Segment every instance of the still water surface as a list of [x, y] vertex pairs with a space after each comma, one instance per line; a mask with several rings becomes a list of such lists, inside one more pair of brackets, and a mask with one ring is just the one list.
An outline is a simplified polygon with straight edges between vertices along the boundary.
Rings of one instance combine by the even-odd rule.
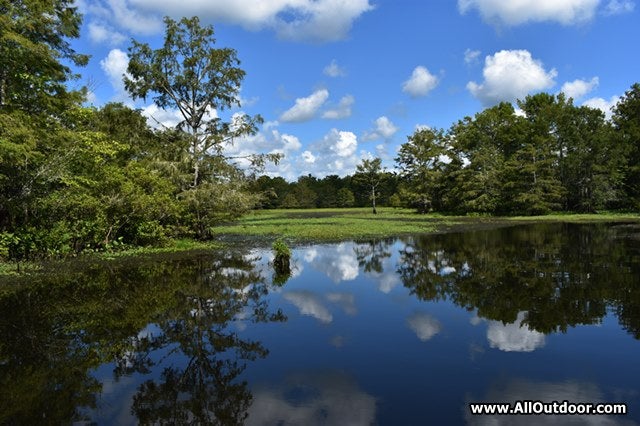
[[[294, 249], [291, 277], [273, 275], [270, 250], [252, 248], [156, 261], [130, 261], [119, 264], [89, 264], [26, 286], [4, 288], [0, 295], [0, 424], [245, 424], [249, 425], [492, 424], [640, 424], [640, 228], [632, 225], [586, 225], [549, 224], [365, 242], [302, 246]], [[518, 400], [627, 403], [627, 416], [515, 417], [471, 417], [470, 402], [512, 402]]]

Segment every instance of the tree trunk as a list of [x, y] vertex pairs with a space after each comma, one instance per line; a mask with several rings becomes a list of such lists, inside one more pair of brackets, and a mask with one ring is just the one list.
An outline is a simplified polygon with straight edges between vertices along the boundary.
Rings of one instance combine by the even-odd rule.
[[376, 205], [376, 194], [375, 187], [372, 187], [372, 200], [373, 210], [373, 214], [377, 214]]

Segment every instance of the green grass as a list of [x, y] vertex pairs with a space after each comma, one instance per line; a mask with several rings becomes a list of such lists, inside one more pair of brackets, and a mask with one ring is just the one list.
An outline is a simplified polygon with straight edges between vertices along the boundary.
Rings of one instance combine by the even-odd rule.
[[108, 260], [135, 256], [174, 253], [187, 251], [220, 249], [224, 245], [216, 241], [208, 241], [204, 242], [187, 239], [181, 239], [179, 240], [170, 240], [167, 245], [160, 247], [135, 247], [119, 251], [114, 251], [100, 252], [90, 255], [104, 260]]
[[511, 217], [471, 216], [447, 216], [439, 214], [417, 215], [413, 209], [384, 208], [378, 208], [378, 215], [373, 215], [370, 208], [332, 209], [268, 210], [255, 211], [232, 223], [219, 226], [213, 229], [214, 235], [256, 238], [267, 238], [282, 237], [292, 241], [335, 241], [347, 239], [358, 239], [397, 236], [408, 234], [440, 232], [455, 229], [475, 229], [490, 226], [503, 226], [521, 222], [599, 222], [622, 221], [640, 221], [640, 215], [615, 213], [597, 214], [557, 214], [545, 216]]
[[349, 209], [274, 210], [255, 211], [233, 223], [216, 227], [213, 231], [215, 235], [233, 235], [253, 237], [283, 237], [290, 240], [299, 241], [313, 240], [322, 241], [331, 241], [347, 239], [356, 239], [397, 235], [434, 232], [442, 228], [457, 224], [461, 218], [436, 215], [418, 215], [408, 209], [378, 208], [378, 214], [374, 215], [369, 208], [353, 208]]

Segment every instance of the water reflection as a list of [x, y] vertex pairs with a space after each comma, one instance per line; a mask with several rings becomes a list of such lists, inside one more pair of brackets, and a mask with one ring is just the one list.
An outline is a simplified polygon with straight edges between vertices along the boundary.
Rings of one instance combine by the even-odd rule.
[[376, 398], [360, 389], [353, 379], [344, 373], [336, 372], [326, 372], [321, 374], [300, 374], [289, 376], [281, 387], [258, 387], [254, 392], [254, 401], [249, 411], [249, 416], [246, 425], [368, 425], [373, 424], [376, 418]]
[[507, 352], [530, 352], [545, 345], [545, 334], [530, 329], [528, 325], [524, 322], [528, 312], [519, 312], [515, 322], [507, 324], [497, 321], [488, 321], [487, 334], [487, 338], [491, 347]]
[[284, 298], [296, 306], [299, 310], [301, 315], [306, 315], [311, 316], [323, 323], [330, 323], [333, 319], [332, 315], [324, 304], [322, 298], [318, 295], [310, 291], [293, 291], [284, 293]]
[[[624, 234], [624, 230], [601, 225], [581, 225], [555, 224], [506, 228], [487, 232], [475, 232], [408, 239], [401, 251], [397, 269], [403, 283], [419, 299], [431, 301], [450, 300], [460, 307], [477, 311], [478, 316], [505, 324], [518, 324], [505, 332], [512, 335], [518, 329], [546, 334], [585, 324], [599, 324], [609, 308], [615, 310], [621, 325], [637, 338], [640, 338], [640, 288], [637, 284], [637, 278], [640, 274], [640, 264], [637, 260], [639, 248], [636, 240], [617, 237], [618, 233]], [[492, 335], [505, 334], [504, 329]], [[529, 336], [535, 342], [539, 337]]]
[[[290, 277], [273, 275], [271, 249], [255, 249], [149, 262], [92, 265], [26, 285], [0, 288], [0, 424], [66, 424], [85, 421], [101, 424], [371, 424], [425, 424], [434, 418], [442, 424], [487, 422], [490, 418], [472, 418], [459, 409], [465, 400], [506, 401], [517, 399], [588, 401], [638, 401], [637, 341], [640, 336], [640, 243], [627, 237], [626, 227], [553, 225], [504, 228], [488, 231], [295, 248]], [[594, 417], [583, 420], [619, 422], [620, 418]]]
[[417, 337], [422, 341], [427, 341], [441, 331], [442, 327], [441, 323], [436, 319], [430, 315], [425, 313], [416, 312], [407, 319], [408, 326], [415, 332]]
[[[283, 321], [287, 318], [278, 310], [270, 310], [266, 297], [270, 289], [253, 270], [253, 265], [240, 255], [230, 253], [213, 261], [199, 258], [175, 262], [162, 262], [110, 270], [102, 265], [91, 265], [83, 271], [69, 276], [54, 276], [45, 282], [14, 289], [0, 295], [0, 424], [41, 424], [62, 424], [91, 420], [105, 382], [116, 388], [130, 388], [132, 377], [154, 376], [142, 381], [126, 403], [140, 423], [177, 423], [238, 424], [244, 419], [252, 398], [246, 382], [238, 379], [248, 362], [267, 356], [268, 350], [258, 341], [242, 338], [230, 327], [237, 319], [253, 323]], [[113, 381], [100, 381], [90, 374], [104, 363], [112, 365]]]

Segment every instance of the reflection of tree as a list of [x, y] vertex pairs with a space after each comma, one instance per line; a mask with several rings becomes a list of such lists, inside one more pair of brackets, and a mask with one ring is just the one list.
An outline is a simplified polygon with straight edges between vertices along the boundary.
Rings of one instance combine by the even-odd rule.
[[493, 230], [423, 237], [410, 240], [402, 251], [398, 270], [405, 285], [418, 297], [425, 300], [449, 299], [458, 305], [471, 310], [477, 309], [479, 316], [505, 323], [515, 323], [520, 312], [528, 312], [525, 322], [532, 330], [548, 333], [577, 325], [599, 323], [606, 314], [608, 305], [615, 309], [622, 325], [637, 337], [640, 329], [640, 288], [633, 284], [634, 277], [640, 276], [640, 266], [628, 260], [629, 240], [613, 238], [613, 229], [605, 225], [548, 224], [520, 226]]
[[64, 424], [83, 419], [77, 407], [94, 407], [96, 402], [95, 394], [102, 386], [86, 372], [96, 364], [94, 351], [82, 343], [77, 335], [70, 334], [61, 324], [64, 305], [52, 305], [47, 294], [37, 287], [31, 291], [19, 291], [12, 294], [0, 296], [0, 362], [0, 424], [40, 424], [44, 421], [49, 424]]
[[[103, 364], [114, 361], [116, 378], [133, 373], [147, 374], [158, 364], [158, 352], [175, 361], [178, 352], [186, 358], [185, 367], [166, 365], [160, 383], [146, 382], [139, 390], [135, 406], [142, 422], [165, 418], [164, 411], [170, 410], [174, 419], [196, 418], [209, 411], [223, 423], [229, 419], [242, 419], [252, 398], [244, 383], [236, 381], [246, 361], [266, 356], [267, 350], [258, 342], [245, 341], [226, 329], [234, 321], [268, 321], [285, 319], [280, 312], [270, 313], [265, 299], [268, 289], [253, 271], [250, 261], [237, 254], [215, 262], [211, 256], [151, 262], [91, 265], [81, 270], [44, 278], [42, 282], [2, 289], [0, 298], [0, 424], [65, 424], [89, 419], [88, 409], [95, 408], [102, 385], [90, 374], [92, 370]], [[148, 333], [144, 331], [150, 323], [158, 324], [161, 332]]]
[[372, 240], [365, 243], [358, 244], [353, 247], [360, 267], [367, 273], [372, 272], [379, 273], [383, 273], [383, 262], [385, 258], [389, 258], [391, 255], [389, 248], [390, 244], [395, 240], [392, 239], [388, 239], [384, 240]]
[[164, 369], [159, 383], [149, 380], [140, 386], [134, 400], [132, 410], [141, 423], [171, 423], [240, 424], [245, 417], [252, 398], [245, 382], [236, 382], [246, 366], [245, 362], [264, 357], [269, 353], [259, 342], [241, 340], [237, 334], [229, 330], [229, 324], [240, 319], [253, 322], [280, 321], [285, 319], [281, 312], [269, 313], [264, 297], [267, 293], [267, 287], [259, 282], [260, 276], [251, 269], [251, 265], [241, 258], [230, 257], [223, 260], [213, 272], [204, 270], [198, 275], [201, 279], [178, 293], [178, 304], [158, 321], [162, 334], [152, 340], [152, 346], [157, 350], [169, 349], [185, 356], [188, 360], [184, 367], [168, 366]]

